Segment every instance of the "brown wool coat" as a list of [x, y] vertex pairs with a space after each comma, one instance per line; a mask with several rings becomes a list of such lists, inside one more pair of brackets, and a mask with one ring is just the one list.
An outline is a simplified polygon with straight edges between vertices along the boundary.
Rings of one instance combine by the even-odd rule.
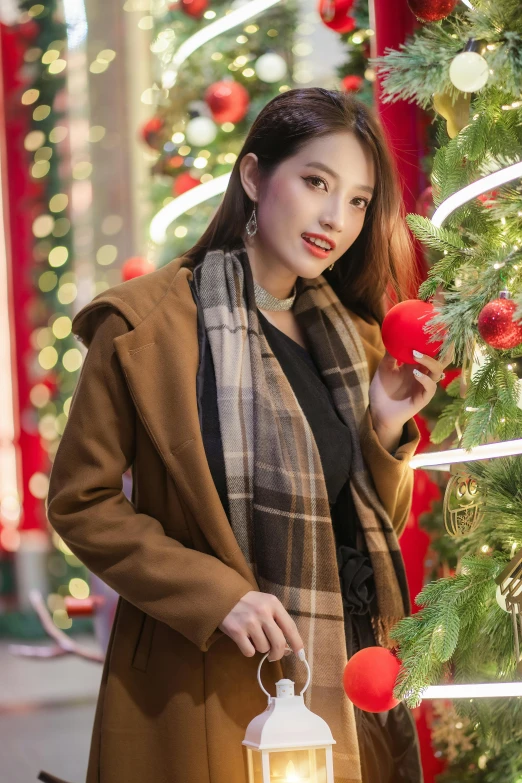
[[[176, 259], [151, 274], [120, 284], [101, 294], [79, 312], [73, 322], [73, 331], [89, 348], [75, 392], [68, 419], [52, 468], [47, 508], [49, 522], [80, 560], [121, 595], [104, 666], [93, 732], [87, 783], [246, 783], [241, 742], [248, 722], [266, 708], [266, 698], [257, 685], [256, 670], [260, 656], [246, 658], [218, 626], [243, 595], [258, 588], [236, 541], [210, 474], [199, 426], [195, 383], [198, 366], [197, 311], [188, 283], [193, 274]], [[360, 431], [363, 452], [380, 497], [400, 535], [406, 525], [411, 503], [414, 470], [407, 465], [421, 437], [413, 418], [407, 424], [409, 440], [392, 455], [379, 444], [368, 410]], [[367, 353], [371, 378], [384, 352], [379, 329], [353, 314]], [[274, 683], [281, 675], [279, 662], [264, 666], [264, 685], [275, 694]], [[133, 465], [133, 503], [122, 494], [122, 474]]]

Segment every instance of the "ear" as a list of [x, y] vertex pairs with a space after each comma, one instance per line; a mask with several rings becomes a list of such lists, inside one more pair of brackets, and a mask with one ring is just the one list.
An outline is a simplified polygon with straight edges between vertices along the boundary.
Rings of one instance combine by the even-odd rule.
[[241, 181], [244, 189], [247, 195], [252, 201], [257, 202], [259, 199], [259, 179], [258, 158], [254, 153], [248, 152], [242, 159], [239, 166]]

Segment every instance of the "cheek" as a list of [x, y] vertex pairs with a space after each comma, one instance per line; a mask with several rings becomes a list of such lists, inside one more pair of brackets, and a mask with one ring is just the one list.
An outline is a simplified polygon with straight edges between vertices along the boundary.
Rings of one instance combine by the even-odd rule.
[[273, 231], [279, 224], [284, 229], [287, 224], [288, 219], [299, 212], [298, 206], [300, 202], [299, 195], [296, 191], [295, 185], [290, 185], [288, 182], [280, 181], [272, 184], [269, 191], [264, 194], [262, 207], [259, 211], [259, 216], [260, 222], [264, 225], [269, 225]]

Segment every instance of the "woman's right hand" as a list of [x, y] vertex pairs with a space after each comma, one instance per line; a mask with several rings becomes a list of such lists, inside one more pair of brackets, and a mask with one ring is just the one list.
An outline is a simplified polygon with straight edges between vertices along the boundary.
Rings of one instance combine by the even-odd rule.
[[280, 660], [288, 649], [287, 641], [295, 654], [302, 658], [304, 645], [294, 621], [283, 606], [277, 597], [271, 594], [255, 591], [251, 591], [244, 595], [220, 624], [219, 629], [233, 640], [245, 656], [252, 657], [256, 651], [263, 653], [270, 652], [269, 661]]

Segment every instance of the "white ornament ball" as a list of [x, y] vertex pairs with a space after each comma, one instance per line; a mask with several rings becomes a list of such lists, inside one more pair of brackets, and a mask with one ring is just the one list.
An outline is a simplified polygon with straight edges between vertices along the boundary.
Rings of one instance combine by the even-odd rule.
[[192, 119], [187, 123], [185, 132], [187, 141], [194, 146], [203, 147], [213, 142], [217, 134], [217, 127], [213, 120], [207, 117], [200, 116]]
[[489, 70], [487, 62], [481, 55], [476, 52], [460, 52], [453, 60], [450, 65], [449, 72], [450, 79], [454, 86], [463, 92], [468, 93], [475, 92], [483, 88], [487, 82], [489, 77]]
[[284, 78], [287, 72], [287, 65], [285, 60], [278, 54], [269, 52], [259, 57], [256, 62], [254, 68], [259, 79], [267, 83], [274, 83]]

